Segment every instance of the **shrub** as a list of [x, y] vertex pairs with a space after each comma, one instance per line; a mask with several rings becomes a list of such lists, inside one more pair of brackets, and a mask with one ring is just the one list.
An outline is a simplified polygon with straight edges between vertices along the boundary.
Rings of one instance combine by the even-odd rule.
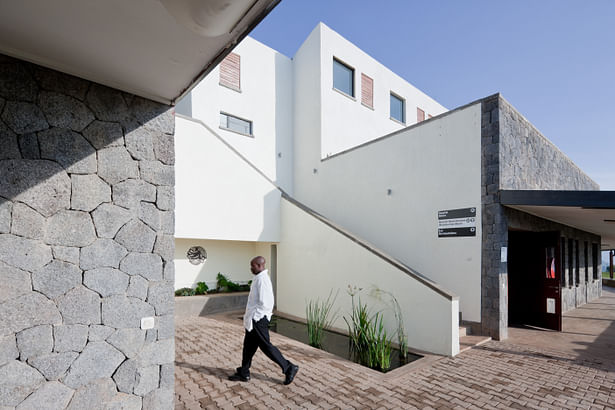
[[175, 296], [192, 296], [195, 294], [195, 290], [191, 288], [187, 287], [185, 287], [183, 288], [177, 289], [175, 292]]
[[206, 283], [204, 282], [198, 282], [195, 290], [195, 294], [198, 295], [202, 295], [207, 294], [207, 292], [209, 289]]
[[309, 301], [306, 307], [306, 311], [307, 327], [309, 343], [312, 347], [322, 348], [322, 342], [324, 334], [324, 329], [329, 328], [337, 316], [337, 312], [332, 313], [332, 308], [337, 297], [338, 293], [331, 300], [332, 294], [332, 290], [325, 301], [321, 301], [317, 299]]
[[230, 280], [222, 273], [218, 273], [217, 278], [217, 290], [221, 292], [228, 292], [249, 291], [250, 289], [251, 280], [248, 284], [239, 284]]

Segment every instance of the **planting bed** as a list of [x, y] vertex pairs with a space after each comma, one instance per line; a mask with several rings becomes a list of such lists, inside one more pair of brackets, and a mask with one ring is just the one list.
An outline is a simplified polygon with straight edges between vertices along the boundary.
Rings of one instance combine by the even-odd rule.
[[[273, 315], [271, 322], [269, 326], [270, 330], [306, 344], [309, 344], [306, 324]], [[349, 337], [340, 333], [324, 330], [325, 336], [323, 342], [323, 350], [352, 361], [357, 362], [351, 353], [349, 347]], [[414, 361], [422, 357], [422, 356], [408, 352], [406, 361], [403, 361], [400, 356], [399, 350], [393, 349], [391, 356], [391, 367], [385, 371], [392, 370]]]

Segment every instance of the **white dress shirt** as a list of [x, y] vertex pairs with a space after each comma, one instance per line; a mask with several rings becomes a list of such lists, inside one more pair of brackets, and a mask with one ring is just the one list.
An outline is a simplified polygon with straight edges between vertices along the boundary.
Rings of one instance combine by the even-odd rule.
[[249, 333], [253, 327], [252, 320], [258, 321], [267, 315], [268, 320], [271, 320], [272, 312], [274, 304], [274, 298], [272, 284], [267, 270], [263, 270], [254, 277], [251, 285], [244, 317], [244, 327]]

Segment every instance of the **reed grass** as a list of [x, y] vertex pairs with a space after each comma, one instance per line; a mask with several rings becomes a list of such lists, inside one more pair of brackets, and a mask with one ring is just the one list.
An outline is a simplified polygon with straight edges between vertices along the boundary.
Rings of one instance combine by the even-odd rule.
[[[408, 337], [405, 329], [401, 306], [395, 296], [390, 292], [380, 289], [377, 287], [373, 287], [370, 294], [384, 302], [393, 312], [397, 323], [396, 333], [401, 359], [405, 362], [407, 361], [408, 353]], [[383, 295], [387, 296], [389, 300], [384, 300]]]
[[339, 291], [333, 296], [332, 290], [331, 290], [326, 300], [321, 300], [317, 299], [309, 301], [306, 306], [306, 314], [308, 338], [310, 345], [317, 348], [322, 348], [322, 345], [324, 337], [324, 330], [330, 327], [337, 317], [337, 312], [332, 310], [338, 295]]
[[390, 367], [391, 361], [391, 354], [392, 348], [385, 327], [382, 313], [378, 312], [370, 314], [368, 307], [358, 298], [358, 302], [356, 305], [354, 299], [354, 294], [351, 293], [352, 301], [352, 310], [350, 318], [344, 317], [349, 332], [351, 352], [357, 361], [361, 364], [377, 370], [385, 371]]

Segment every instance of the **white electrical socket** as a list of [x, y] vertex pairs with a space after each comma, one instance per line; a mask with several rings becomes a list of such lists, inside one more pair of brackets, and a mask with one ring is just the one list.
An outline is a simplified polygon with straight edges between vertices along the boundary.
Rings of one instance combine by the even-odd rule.
[[153, 329], [155, 325], [155, 321], [154, 317], [143, 317], [145, 318], [141, 318], [141, 329], [147, 330], [148, 329]]

